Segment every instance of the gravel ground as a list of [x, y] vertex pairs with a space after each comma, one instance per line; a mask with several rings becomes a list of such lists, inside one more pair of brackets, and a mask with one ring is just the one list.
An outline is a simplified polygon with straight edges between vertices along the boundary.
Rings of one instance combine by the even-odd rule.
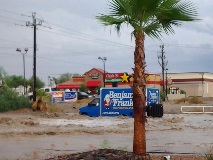
[[[167, 157], [164, 158], [164, 156], [160, 155], [149, 154], [145, 156], [141, 156], [135, 155], [131, 152], [121, 151], [122, 150], [104, 149], [98, 149], [100, 150], [95, 150], [87, 152], [77, 153], [68, 155], [64, 155], [51, 158], [45, 160], [163, 160]], [[205, 158], [204, 156], [194, 155], [171, 155], [170, 158], [172, 160], [204, 160]]]
[[[30, 109], [24, 109], [16, 111], [11, 111], [4, 113], [0, 113], [0, 141], [5, 140], [9, 137], [11, 138], [19, 136], [19, 137], [23, 138], [26, 136], [41, 136], [39, 137], [50, 135], [50, 136], [67, 134], [70, 135], [86, 134], [91, 135], [114, 134], [118, 135], [125, 134], [133, 134], [133, 124], [132, 126], [133, 119], [125, 117], [121, 117], [115, 118], [116, 125], [107, 127], [99, 126], [103, 124], [96, 124], [96, 126], [91, 126], [94, 124], [94, 120], [102, 121], [101, 117], [95, 118], [84, 116], [78, 114], [80, 107], [85, 105], [88, 103], [89, 99], [71, 103], [60, 103], [52, 105], [57, 108], [58, 111], [56, 113], [50, 112], [40, 112], [38, 111], [34, 112]], [[176, 104], [173, 102], [165, 102], [163, 106], [164, 106], [164, 114], [171, 114], [175, 116], [166, 116], [162, 118], [148, 118], [148, 122], [146, 125], [146, 131], [153, 131], [157, 129], [160, 131], [170, 130], [175, 131], [179, 131], [183, 130], [182, 122], [186, 121], [185, 116], [181, 116], [180, 105], [190, 105], [185, 103], [181, 104]], [[63, 155], [54, 157], [54, 153], [48, 160], [114, 160], [120, 160], [124, 159], [133, 160], [138, 160], [143, 158], [134, 155], [130, 152], [113, 149], [99, 149], [95, 150], [91, 149], [91, 151], [85, 152], [81, 152]], [[205, 158], [198, 155], [181, 154], [175, 155], [176, 154], [167, 153], [171, 156], [171, 160], [201, 160]], [[158, 153], [150, 153], [146, 157], [146, 159], [159, 160], [164, 160], [163, 155]], [[204, 131], [208, 129], [208, 125], [201, 126], [195, 122], [196, 124], [187, 127], [194, 129], [201, 129]], [[199, 105], [213, 105], [213, 99], [206, 99], [205, 103]], [[36, 155], [29, 157], [29, 159], [44, 160], [40, 158], [35, 158], [37, 154], [36, 152], [31, 153]], [[105, 119], [105, 126], [109, 125]], [[5, 158], [5, 160], [12, 160], [9, 158]], [[209, 120], [208, 124], [212, 123]], [[17, 159], [22, 160], [21, 157]], [[78, 124], [74, 124], [74, 123], [78, 122]], [[71, 122], [72, 124], [67, 124]], [[1, 160], [1, 154], [0, 157]]]

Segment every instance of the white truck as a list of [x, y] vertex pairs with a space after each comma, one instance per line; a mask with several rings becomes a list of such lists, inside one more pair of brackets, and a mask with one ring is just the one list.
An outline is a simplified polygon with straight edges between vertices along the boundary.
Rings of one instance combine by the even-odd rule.
[[[87, 115], [91, 117], [106, 116], [116, 116], [123, 115], [127, 116], [134, 117], [133, 108], [133, 102], [132, 97], [133, 99], [133, 93], [132, 88], [119, 88], [116, 87], [112, 88], [101, 88], [100, 91], [100, 97], [95, 98], [85, 106], [83, 106], [79, 109], [79, 113], [82, 115]], [[163, 106], [159, 103], [160, 99], [159, 90], [158, 88], [146, 88], [146, 94], [147, 102], [146, 100], [147, 112], [148, 116], [152, 116], [161, 117], [163, 116]]]
[[[38, 89], [46, 92], [46, 93], [50, 93], [54, 91], [58, 91], [57, 90], [56, 88], [49, 87], [46, 87]], [[30, 100], [33, 100], [33, 92], [29, 92], [27, 95]]]

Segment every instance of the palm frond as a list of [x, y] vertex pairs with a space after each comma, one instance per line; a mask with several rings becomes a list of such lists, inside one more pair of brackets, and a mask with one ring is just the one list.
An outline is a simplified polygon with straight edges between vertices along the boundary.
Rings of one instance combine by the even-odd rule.
[[122, 24], [128, 24], [132, 26], [136, 32], [145, 32], [149, 36], [154, 37], [159, 39], [163, 31], [167, 34], [172, 33], [173, 35], [174, 31], [173, 26], [179, 26], [185, 21], [193, 21], [198, 20], [198, 13], [196, 7], [188, 0], [112, 0], [109, 1], [110, 13], [109, 15], [101, 15], [96, 17], [100, 22], [106, 26], [110, 25], [114, 25], [117, 31], [120, 31]]
[[123, 23], [125, 21], [121, 18], [117, 18], [105, 15], [100, 15], [102, 16], [96, 16], [96, 20], [97, 18], [103, 25], [107, 26], [111, 25], [115, 25]]
[[144, 32], [150, 37], [160, 39], [161, 35], [162, 37], [161, 32], [162, 32], [161, 29], [161, 23], [160, 25], [157, 21], [155, 22], [154, 22], [148, 25], [144, 28]]
[[198, 13], [196, 8], [191, 2], [187, 1], [185, 1], [177, 3], [174, 7], [175, 8], [179, 11], [179, 15], [178, 13], [177, 17], [178, 15], [179, 19], [176, 20], [187, 21], [199, 20], [198, 18], [197, 20]]
[[129, 2], [132, 0], [112, 0], [110, 3], [109, 1], [110, 5], [109, 3], [110, 8], [109, 8], [111, 12], [110, 13], [111, 16], [126, 16], [131, 14], [131, 7], [129, 6]]
[[160, 24], [161, 22], [162, 27], [164, 30], [166, 34], [173, 33], [174, 33], [172, 26], [179, 26], [181, 25], [183, 21], [191, 21], [198, 20], [197, 18], [198, 14], [193, 4], [188, 1], [172, 0], [164, 0], [162, 4], [158, 7], [158, 12], [156, 13], [156, 17], [159, 22]]

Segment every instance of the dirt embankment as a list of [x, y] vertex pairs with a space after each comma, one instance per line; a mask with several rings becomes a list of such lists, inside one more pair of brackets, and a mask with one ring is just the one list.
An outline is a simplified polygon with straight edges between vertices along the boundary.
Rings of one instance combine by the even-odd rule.
[[[11, 111], [3, 113], [0, 113], [0, 136], [25, 135], [47, 135], [70, 134], [88, 133], [93, 134], [114, 133], [118, 134], [127, 133], [133, 133], [133, 119], [128, 117], [116, 117], [114, 124], [112, 126], [111, 122], [104, 118], [105, 127], [101, 126], [103, 124], [97, 124], [97, 122], [103, 121], [102, 117], [91, 118], [87, 116], [79, 115], [79, 108], [87, 104], [91, 99], [87, 99], [79, 101], [68, 103], [57, 103], [52, 105], [52, 107], [58, 108], [52, 112], [44, 111], [46, 112], [32, 111], [32, 109], [24, 109], [16, 111]], [[184, 118], [179, 116], [172, 116], [174, 117], [152, 118], [147, 118], [146, 130], [149, 131], [158, 129], [159, 130], [181, 130], [182, 128], [181, 123], [184, 122]], [[166, 102], [168, 103], [164, 103], [164, 114], [179, 114], [181, 104], [170, 103]], [[96, 124], [93, 127], [92, 124]]]
[[[8, 138], [8, 137], [12, 138], [29, 137], [38, 138], [37, 136], [46, 138], [50, 136], [53, 137], [67, 135], [75, 137], [81, 135], [93, 135], [97, 136], [106, 135], [113, 135], [112, 138], [116, 135], [121, 136], [129, 135], [133, 135], [134, 127], [134, 119], [129, 117], [125, 117], [121, 116], [117, 117], [91, 117], [79, 115], [79, 108], [87, 104], [89, 100], [83, 100], [78, 102], [66, 103], [58, 103], [51, 105], [57, 109], [55, 110], [42, 112], [38, 111], [32, 111], [32, 109], [25, 109], [0, 113], [0, 136], [3, 140]], [[186, 115], [180, 115], [180, 106], [186, 104], [178, 104], [165, 102], [163, 106], [164, 106], [164, 116], [161, 118], [156, 118], [148, 117], [147, 119], [146, 128], [147, 132], [151, 134], [153, 132], [162, 133], [172, 133], [182, 133], [187, 127], [191, 130], [200, 131], [205, 131], [213, 129], [212, 123], [213, 121], [210, 117], [208, 120], [201, 118], [204, 116], [199, 116], [193, 117], [194, 122]], [[47, 150], [41, 150], [39, 153], [32, 151], [33, 156], [30, 155], [31, 159], [34, 155], [33, 153], [46, 155]], [[178, 158], [187, 160], [191, 159], [195, 156], [183, 156]], [[151, 157], [162, 159], [162, 156], [158, 156], [152, 155]], [[72, 157], [77, 156], [77, 157], [82, 155], [79, 152], [75, 155], [71, 155]], [[151, 148], [156, 148], [158, 145], [154, 143]], [[52, 156], [57, 154], [55, 151], [51, 151]], [[88, 152], [88, 156], [92, 156], [93, 152]], [[81, 148], [86, 149], [82, 145]], [[67, 157], [61, 157], [65, 159]], [[149, 142], [151, 145], [152, 141]], [[34, 149], [33, 147], [30, 148]]]

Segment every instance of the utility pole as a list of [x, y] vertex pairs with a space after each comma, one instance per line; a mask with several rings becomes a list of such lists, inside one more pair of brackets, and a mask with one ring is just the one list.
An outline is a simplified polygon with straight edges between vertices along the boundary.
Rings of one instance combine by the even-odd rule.
[[164, 45], [165, 44], [161, 45], [160, 44], [161, 52], [160, 51], [161, 55], [158, 55], [158, 60], [160, 67], [161, 65], [162, 70], [162, 74], [163, 88], [163, 93], [165, 96], [165, 79], [164, 72], [165, 74], [165, 69], [168, 63], [168, 61], [166, 61], [166, 58], [164, 50]]
[[36, 21], [36, 12], [33, 12], [32, 15], [33, 21], [32, 23], [28, 21], [26, 24], [26, 26], [33, 26], [34, 30], [34, 46], [33, 61], [33, 100], [35, 103], [36, 99], [36, 89], [35, 91], [36, 87], [36, 48], [37, 50], [36, 41], [36, 33], [37, 25], [41, 25], [42, 24], [42, 20], [38, 20], [38, 24]]
[[168, 96], [167, 96], [168, 94], [167, 90], [168, 84], [168, 76], [167, 78], [168, 74], [167, 76], [168, 68], [165, 69], [166, 73], [166, 100], [168, 100]]
[[103, 79], [104, 89], [105, 87], [105, 71], [106, 73], [105, 68], [105, 63], [107, 59], [107, 57], [98, 57], [98, 59], [102, 60], [104, 66], [103, 70], [104, 69]]

